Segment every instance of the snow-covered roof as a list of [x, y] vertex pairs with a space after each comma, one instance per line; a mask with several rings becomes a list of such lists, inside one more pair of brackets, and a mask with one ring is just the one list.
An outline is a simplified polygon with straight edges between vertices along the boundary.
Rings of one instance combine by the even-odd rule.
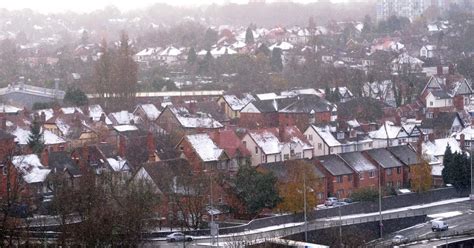
[[270, 154], [277, 154], [281, 152], [282, 145], [281, 145], [279, 140], [277, 136], [274, 133], [267, 130], [259, 130], [257, 131], [253, 131], [249, 132], [249, 134], [256, 143], [262, 150], [265, 154], [269, 155]]
[[181, 55], [182, 52], [178, 49], [172, 46], [171, 46], [169, 47], [168, 47], [160, 53], [160, 56], [177, 56]]
[[356, 128], [361, 126], [359, 122], [355, 119], [347, 121], [347, 124], [352, 128]]
[[226, 102], [228, 103], [232, 110], [236, 111], [240, 111], [243, 108], [250, 102], [255, 100], [253, 96], [249, 94], [246, 95], [241, 99], [234, 95], [225, 95], [223, 96]]
[[[15, 136], [16, 136], [15, 141], [16, 142], [21, 145], [27, 145], [28, 143], [29, 137], [31, 133], [30, 130], [26, 130], [19, 127], [17, 127], [11, 134]], [[66, 143], [66, 141], [60, 137], [48, 130], [43, 130], [43, 134], [44, 144], [47, 145], [53, 145]]]
[[473, 141], [474, 139], [474, 127], [472, 126], [468, 126], [456, 134], [456, 139], [459, 140], [461, 139], [461, 135], [464, 134], [465, 141], [466, 140]]
[[162, 48], [159, 47], [155, 48], [146, 48], [134, 55], [137, 56], [150, 56], [155, 54], [161, 51]]
[[423, 151], [423, 153], [427, 155], [436, 157], [443, 156], [446, 150], [448, 143], [453, 153], [457, 152], [461, 153], [462, 152], [461, 148], [459, 144], [456, 140], [455, 138], [444, 138], [442, 139], [437, 139], [433, 142], [428, 141], [428, 142], [423, 143], [422, 147]]
[[27, 183], [39, 183], [44, 181], [49, 174], [51, 170], [46, 168], [41, 164], [40, 160], [36, 154], [32, 154], [28, 155], [13, 156], [12, 162], [15, 167], [20, 173], [23, 179]]
[[229, 55], [233, 55], [238, 53], [234, 50], [228, 47], [219, 47], [211, 50], [211, 55], [216, 56]]
[[106, 114], [101, 106], [97, 104], [93, 105], [91, 105], [88, 107], [89, 113], [89, 117], [92, 118], [93, 121], [99, 121], [102, 114], [106, 115], [105, 116], [105, 122], [107, 125], [111, 125], [112, 123]]
[[259, 100], [268, 100], [277, 99], [278, 97], [279, 96], [275, 93], [264, 93], [262, 94], [258, 94], [256, 95]]
[[396, 139], [402, 129], [402, 127], [396, 126], [392, 123], [387, 121], [384, 125], [383, 125], [377, 130], [369, 133], [369, 136], [373, 139], [388, 139], [386, 138], [392, 139]]
[[57, 126], [63, 135], [64, 136], [68, 136], [71, 128], [69, 124], [61, 118], [57, 118], [55, 121], [56, 126]]
[[413, 65], [420, 64], [424, 64], [424, 62], [423, 61], [419, 59], [408, 55], [409, 54], [403, 53], [405, 54], [402, 54], [397, 58], [392, 61], [392, 63], [405, 64]]
[[80, 108], [76, 107], [65, 107], [61, 108], [61, 111], [65, 114], [74, 114], [76, 111], [82, 114], [83, 112]]
[[186, 108], [178, 107], [173, 107], [169, 107], [174, 114], [182, 126], [186, 128], [204, 128], [213, 129], [222, 128], [223, 126], [221, 123], [210, 117], [204, 117], [192, 116]]
[[126, 160], [121, 158], [122, 157], [118, 157], [114, 158], [107, 158], [107, 161], [111, 167], [115, 172], [126, 171], [130, 170], [130, 168], [129, 168]]
[[332, 134], [329, 126], [321, 127], [319, 127], [312, 125], [312, 127], [315, 131], [323, 140], [328, 146], [332, 147], [341, 146], [341, 144]]
[[117, 122], [117, 124], [122, 125], [126, 125], [130, 124], [132, 120], [136, 120], [135, 116], [131, 113], [125, 110], [125, 111], [116, 112], [114, 113], [110, 113], [110, 114]]
[[53, 117], [54, 115], [54, 110], [52, 108], [46, 109], [38, 110], [34, 113], [40, 116], [42, 112], [43, 113], [45, 114], [45, 121], [47, 121]]
[[145, 113], [147, 118], [152, 121], [156, 120], [161, 113], [158, 109], [154, 104], [140, 104], [135, 111], [140, 107], [142, 108]]
[[113, 127], [116, 131], [120, 132], [135, 131], [139, 129], [134, 125], [118, 125]]
[[294, 46], [291, 44], [287, 42], [282, 42], [274, 44], [268, 48], [271, 50], [275, 49], [273, 48], [278, 48], [282, 50], [283, 51], [287, 51], [293, 49]]
[[347, 163], [357, 172], [373, 171], [376, 170], [376, 166], [372, 163], [360, 152], [353, 152], [349, 153], [344, 153], [339, 155], [344, 159], [344, 161]]
[[444, 166], [440, 164], [436, 165], [431, 165], [431, 172], [432, 176], [442, 176], [442, 172], [444, 168]]
[[14, 107], [16, 106], [9, 105], [2, 103], [0, 103], [0, 113], [13, 114], [15, 114], [21, 111], [23, 110], [20, 108]]
[[186, 140], [188, 141], [199, 156], [201, 160], [205, 162], [218, 161], [224, 150], [219, 148], [209, 136], [208, 134], [195, 134], [193, 135], [188, 135], [186, 136]]

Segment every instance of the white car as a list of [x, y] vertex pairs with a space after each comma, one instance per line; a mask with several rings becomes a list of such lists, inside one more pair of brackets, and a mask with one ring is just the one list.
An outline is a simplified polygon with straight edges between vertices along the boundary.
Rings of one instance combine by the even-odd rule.
[[338, 202], [338, 199], [335, 197], [328, 197], [324, 204], [326, 206], [333, 206], [334, 204], [334, 203]]
[[180, 232], [176, 232], [167, 236], [166, 239], [169, 242], [178, 242], [193, 241], [193, 237], [188, 235], [184, 235], [184, 234]]
[[443, 221], [439, 220], [434, 220], [431, 222], [432, 226], [432, 230], [433, 232], [438, 231], [443, 231], [448, 230], [449, 227], [447, 223]]
[[399, 244], [406, 243], [408, 240], [409, 239], [402, 235], [397, 235], [392, 238], [392, 243], [395, 244]]

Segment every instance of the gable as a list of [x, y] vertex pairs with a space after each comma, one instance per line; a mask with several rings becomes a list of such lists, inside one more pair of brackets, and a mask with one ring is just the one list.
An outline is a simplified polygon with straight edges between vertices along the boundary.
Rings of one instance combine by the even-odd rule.
[[459, 88], [457, 90], [456, 95], [460, 95], [458, 94], [465, 95], [472, 94], [472, 91], [469, 85], [467, 80], [462, 80], [462, 82], [460, 82]]
[[241, 113], [261, 113], [255, 106], [253, 103], [250, 103], [244, 107], [241, 111]]

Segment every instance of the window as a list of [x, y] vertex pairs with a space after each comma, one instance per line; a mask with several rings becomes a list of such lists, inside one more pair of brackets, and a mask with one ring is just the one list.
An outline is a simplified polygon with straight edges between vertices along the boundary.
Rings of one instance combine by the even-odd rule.
[[255, 153], [258, 154], [258, 147], [256, 145], [255, 149]]
[[335, 194], [337, 194], [337, 198], [343, 198], [344, 194], [344, 190], [342, 189], [336, 191], [338, 192]]
[[397, 167], [397, 174], [401, 174], [401, 167]]
[[312, 135], [308, 135], [308, 140], [312, 140], [311, 141], [313, 140], [313, 136]]
[[289, 160], [289, 154], [285, 154], [284, 156], [284, 160]]
[[390, 176], [391, 174], [392, 176], [392, 169], [390, 168], [388, 169], [386, 169], [386, 175]]
[[393, 187], [393, 183], [394, 182], [391, 181], [387, 182], [387, 186], [388, 188], [392, 188]]
[[295, 156], [298, 160], [299, 159], [302, 157], [301, 152], [299, 152], [295, 154]]
[[324, 198], [324, 194], [321, 192], [319, 193], [317, 193], [317, 198], [318, 200], [322, 200]]
[[359, 179], [362, 180], [364, 179], [364, 172], [361, 172], [359, 175]]
[[322, 144], [320, 143], [318, 143], [318, 150], [322, 150]]
[[401, 186], [401, 181], [397, 181], [397, 188], [400, 188]]
[[247, 143], [248, 142], [244, 141], [243, 142], [244, 147], [247, 147]]
[[343, 181], [343, 176], [337, 176], [336, 179], [337, 184], [338, 183], [342, 183]]
[[429, 106], [433, 106], [433, 102], [431, 100], [429, 104], [431, 105]]
[[347, 178], [348, 178], [348, 182], [351, 182], [352, 180], [352, 175], [348, 175]]
[[0, 166], [2, 170], [2, 173], [5, 177], [8, 173], [7, 166], [3, 165], [5, 164], [0, 164]]
[[369, 177], [372, 178], [376, 177], [375, 176], [375, 171], [370, 171], [369, 173]]

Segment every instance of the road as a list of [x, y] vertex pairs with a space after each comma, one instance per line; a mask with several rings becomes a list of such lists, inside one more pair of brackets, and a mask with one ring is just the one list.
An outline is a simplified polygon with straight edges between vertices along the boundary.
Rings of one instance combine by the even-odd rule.
[[[467, 198], [456, 199], [439, 203], [420, 205], [405, 208], [388, 210], [383, 212], [384, 219], [391, 219], [423, 214], [427, 214], [431, 215], [443, 213], [454, 212], [457, 216], [453, 217], [452, 223], [448, 222], [448, 224], [456, 229], [455, 222], [459, 222], [462, 224], [457, 224], [459, 228], [464, 227], [468, 228], [472, 225], [474, 230], [474, 216], [469, 210], [470, 206], [468, 205]], [[242, 247], [247, 242], [253, 242], [260, 243], [266, 239], [270, 239], [278, 237], [282, 237], [298, 233], [304, 232], [305, 228], [304, 223], [289, 223], [284, 225], [270, 227], [238, 233], [230, 235], [223, 235], [219, 238], [221, 246], [224, 244], [229, 247]], [[349, 225], [363, 222], [378, 221], [378, 213], [370, 213], [368, 214], [350, 215], [341, 217], [342, 225]], [[339, 217], [332, 218], [320, 219], [308, 223], [308, 230], [320, 229], [339, 225]], [[408, 235], [416, 231], [416, 235], [423, 235], [429, 231], [431, 233], [431, 226], [424, 222], [423, 225], [416, 226], [400, 231], [400, 234], [404, 234]], [[183, 243], [177, 244], [172, 244], [168, 243], [163, 239], [158, 239], [147, 242], [145, 247], [183, 247]], [[196, 237], [195, 241], [186, 244], [186, 246], [195, 247], [209, 247], [211, 242], [210, 237]], [[387, 235], [385, 242], [390, 239], [399, 232]], [[470, 216], [470, 219], [466, 218], [465, 214]]]
[[[415, 240], [419, 240], [419, 242], [405, 246], [408, 247], [433, 247], [432, 243], [427, 241], [428, 239], [438, 235], [442, 236], [448, 234], [452, 234], [456, 232], [462, 232], [472, 230], [474, 230], [474, 211], [471, 210], [471, 206], [469, 201], [465, 201], [461, 202], [458, 202], [426, 209], [426, 213], [430, 219], [426, 222], [389, 234], [383, 241], [377, 243], [377, 246], [387, 246], [391, 243], [391, 239], [396, 235], [402, 235], [410, 239], [410, 241]], [[449, 226], [449, 232], [440, 232], [434, 233], [431, 229], [431, 219], [437, 219], [446, 221]], [[440, 241], [439, 239], [434, 242], [441, 244], [446, 241]]]

